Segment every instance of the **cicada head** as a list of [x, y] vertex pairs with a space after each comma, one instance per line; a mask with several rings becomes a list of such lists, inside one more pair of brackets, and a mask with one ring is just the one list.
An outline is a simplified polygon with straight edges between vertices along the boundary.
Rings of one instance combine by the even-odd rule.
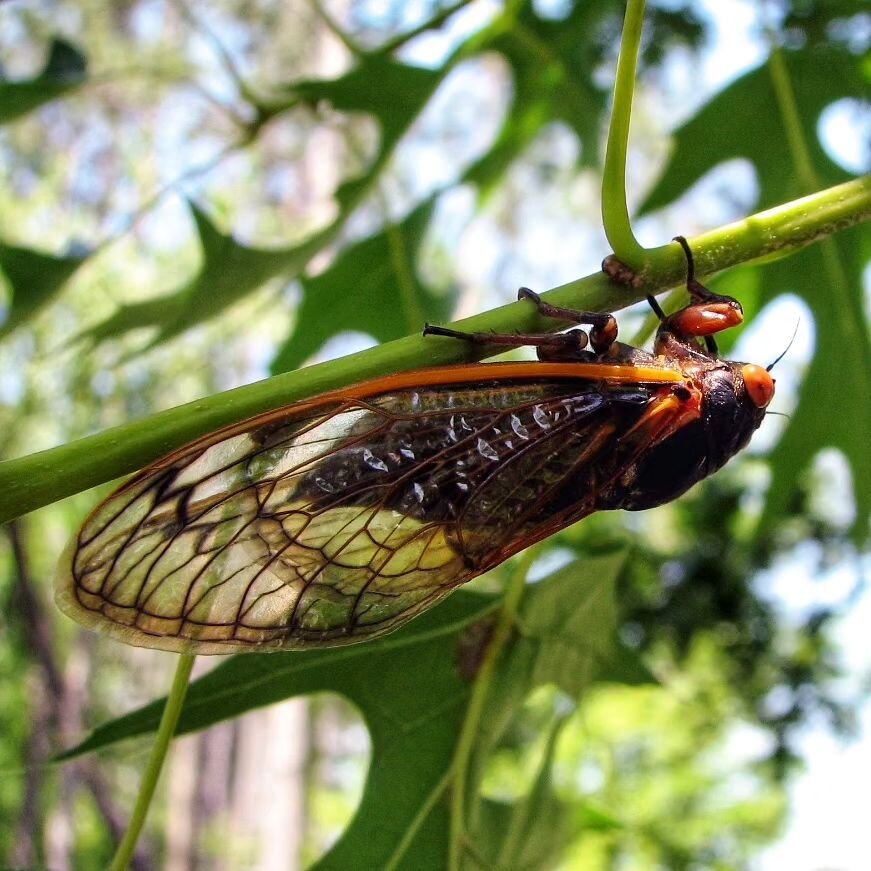
[[631, 510], [647, 509], [675, 499], [699, 481], [716, 471], [748, 444], [753, 433], [761, 424], [774, 392], [774, 381], [764, 368], [754, 365], [705, 358], [700, 354], [698, 358], [684, 357], [677, 363], [686, 380], [683, 394], [687, 397], [686, 402], [695, 406], [696, 412], [641, 454], [616, 506]]
[[702, 371], [700, 379], [703, 397], [703, 409], [700, 423], [705, 429], [707, 447], [708, 465], [704, 474], [709, 474], [723, 466], [727, 460], [747, 445], [753, 433], [761, 424], [774, 394], [774, 379], [763, 367], [746, 363], [721, 361]]

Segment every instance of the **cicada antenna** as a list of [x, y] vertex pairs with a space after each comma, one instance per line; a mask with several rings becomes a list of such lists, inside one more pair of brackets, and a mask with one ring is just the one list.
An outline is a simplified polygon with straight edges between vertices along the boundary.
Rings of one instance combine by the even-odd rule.
[[787, 353], [790, 349], [796, 338], [800, 322], [800, 317], [797, 321], [793, 334], [786, 347], [776, 358], [773, 362], [766, 366], [766, 371], [771, 372], [774, 367]]

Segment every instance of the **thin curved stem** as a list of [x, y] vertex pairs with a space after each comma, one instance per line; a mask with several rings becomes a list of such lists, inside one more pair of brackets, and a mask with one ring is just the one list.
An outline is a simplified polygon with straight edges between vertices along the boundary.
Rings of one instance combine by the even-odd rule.
[[781, 49], [773, 46], [768, 60], [768, 64], [776, 100], [787, 139], [791, 159], [799, 178], [799, 182], [803, 193], [808, 193], [819, 187], [819, 182], [801, 124], [799, 111], [789, 73]]
[[464, 847], [466, 816], [465, 802], [468, 789], [468, 774], [487, 698], [497, 662], [510, 639], [525, 588], [528, 571], [537, 554], [537, 548], [531, 547], [523, 553], [515, 568], [508, 585], [498, 619], [476, 678], [455, 751], [451, 768], [452, 772], [448, 866], [451, 871], [459, 871]]
[[186, 693], [191, 672], [195, 659], [194, 655], [184, 654], [178, 657], [178, 662], [170, 691], [167, 697], [163, 713], [143, 776], [129, 825], [115, 853], [108, 871], [123, 871], [128, 867], [148, 812], [168, 749], [176, 727]]
[[445, 774], [431, 791], [411, 822], [405, 830], [402, 837], [394, 850], [383, 866], [382, 871], [395, 871], [407, 852], [417, 834], [438, 801], [450, 785], [452, 773], [449, 767]]
[[646, 252], [634, 236], [629, 216], [626, 191], [626, 167], [631, 114], [645, 6], [644, 0], [630, 0], [627, 4], [616, 75], [612, 111], [607, 141], [602, 190], [602, 215], [605, 234], [615, 254], [630, 267], [641, 268]]

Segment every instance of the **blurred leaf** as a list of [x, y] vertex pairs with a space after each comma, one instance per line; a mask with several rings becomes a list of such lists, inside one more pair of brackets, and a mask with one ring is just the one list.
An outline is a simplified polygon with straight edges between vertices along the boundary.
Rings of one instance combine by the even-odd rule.
[[[863, 272], [871, 260], [868, 227], [858, 226], [818, 245], [803, 250], [791, 257], [763, 267], [764, 302], [769, 302], [777, 293], [794, 292], [807, 302], [814, 314], [816, 337], [814, 354], [802, 384], [798, 405], [792, 414], [787, 428], [771, 456], [772, 479], [761, 528], [769, 528], [776, 517], [784, 512], [800, 481], [800, 476], [823, 446], [832, 446], [842, 451], [851, 467], [857, 511], [852, 533], [860, 547], [867, 539], [871, 514], [871, 451], [868, 444], [871, 424], [871, 340], [862, 304]], [[846, 277], [846, 285], [833, 285], [824, 245], [837, 258]]]
[[[801, 477], [819, 451], [830, 446], [842, 451], [851, 469], [857, 512], [851, 533], [859, 545], [866, 539], [871, 511], [871, 458], [865, 434], [871, 431], [871, 406], [858, 397], [871, 396], [871, 338], [863, 308], [863, 274], [871, 259], [871, 235], [860, 225], [823, 242], [771, 263], [733, 269], [712, 282], [717, 292], [737, 296], [742, 302], [747, 322], [782, 293], [794, 293], [805, 301], [813, 313], [816, 336], [814, 353], [804, 377], [797, 405], [782, 436], [770, 457], [772, 477], [760, 530], [770, 530], [776, 519], [786, 513], [788, 504], [801, 487]], [[846, 280], [833, 283], [828, 256], [836, 258]], [[721, 350], [727, 354], [736, 337], [732, 330], [720, 342]], [[770, 359], [751, 362], [770, 364], [784, 348], [771, 347]]]
[[580, 818], [579, 825], [583, 830], [594, 830], [604, 832], [618, 830], [625, 828], [625, 824], [606, 810], [588, 801], [584, 801], [580, 806], [575, 805]]
[[533, 687], [552, 683], [577, 700], [604, 664], [609, 663], [613, 655], [617, 615], [614, 588], [626, 558], [624, 549], [612, 553], [574, 561], [550, 575], [545, 581], [533, 587], [525, 602], [521, 617], [520, 638], [513, 647], [503, 672], [505, 680], [525, 696]]
[[[788, 150], [788, 145], [768, 65], [764, 64], [737, 79], [716, 95], [685, 124], [674, 133], [674, 147], [662, 175], [639, 209], [642, 214], [664, 207], [676, 199], [714, 167], [730, 159], [745, 158], [754, 165], [760, 189], [759, 206], [763, 208], [798, 197], [807, 192], [801, 190]], [[829, 104], [846, 97], [862, 98], [867, 92], [867, 83], [861, 70], [861, 58], [837, 47], [830, 46], [784, 53], [801, 119], [802, 128], [821, 187], [837, 184], [852, 177], [827, 157], [816, 134], [820, 115]]]
[[361, 57], [358, 65], [345, 75], [333, 80], [313, 80], [294, 83], [288, 90], [314, 106], [323, 101], [327, 102], [336, 110], [344, 112], [359, 112], [375, 116], [380, 124], [381, 136], [377, 154], [368, 170], [356, 178], [343, 183], [336, 192], [336, 198], [343, 211], [356, 205], [383, 167], [399, 140], [422, 110], [449, 69], [447, 65], [435, 71], [400, 63], [380, 54], [368, 54]]
[[345, 330], [365, 333], [383, 343], [421, 329], [426, 320], [440, 321], [448, 318], [454, 302], [453, 295], [437, 294], [419, 279], [415, 266], [419, 249], [432, 214], [434, 198], [423, 203], [401, 221], [387, 226], [383, 231], [351, 245], [342, 251], [332, 265], [317, 277], [301, 279], [303, 296], [293, 333], [276, 357], [272, 367], [273, 372], [287, 371], [298, 366], [319, 349], [332, 335]]
[[[175, 291], [159, 299], [124, 306], [108, 319], [83, 334], [82, 338], [98, 343], [135, 329], [156, 328], [157, 332], [149, 347], [172, 338], [197, 324], [213, 317], [278, 275], [282, 275], [289, 281], [298, 276], [314, 255], [335, 239], [344, 222], [383, 167], [399, 139], [423, 107], [441, 79], [441, 73], [396, 63], [383, 56], [367, 56], [349, 73], [339, 79], [295, 83], [289, 93], [313, 104], [328, 100], [336, 110], [368, 112], [376, 116], [381, 124], [382, 136], [377, 159], [363, 175], [340, 186], [336, 193], [342, 212], [334, 222], [299, 245], [283, 249], [265, 250], [244, 246], [218, 230], [203, 210], [191, 203], [203, 254], [203, 261], [197, 274]], [[338, 330], [329, 328], [330, 320], [319, 315], [316, 320], [328, 328], [317, 330], [324, 339]], [[273, 106], [269, 114], [279, 113], [287, 104]], [[359, 274], [344, 289], [358, 284]], [[389, 338], [408, 332], [407, 326], [400, 333], [391, 332]], [[440, 315], [447, 307], [437, 307]]]
[[[302, 102], [315, 108], [325, 103], [338, 112], [370, 114], [378, 121], [381, 135], [374, 158], [364, 172], [340, 185], [335, 194], [341, 212], [332, 225], [297, 247], [267, 251], [247, 247], [218, 232], [204, 213], [192, 205], [203, 251], [203, 264], [195, 277], [161, 299], [126, 305], [105, 321], [82, 334], [95, 344], [136, 329], [155, 328], [152, 347], [217, 314], [278, 274], [290, 280], [300, 275], [311, 258], [335, 239], [347, 219], [376, 182], [398, 144], [454, 65], [467, 57], [487, 51], [503, 52], [515, 75], [515, 101], [494, 149], [469, 171], [467, 180], [484, 187], [492, 184], [548, 122], [564, 119], [586, 142], [596, 142], [607, 92], [594, 84], [593, 73], [603, 50], [593, 37], [579, 40], [565, 21], [541, 18], [527, 1], [472, 37], [436, 70], [400, 63], [377, 51], [360, 55], [354, 68], [337, 79], [294, 81], [272, 105], [263, 108], [258, 124]], [[396, 297], [384, 283], [379, 286], [384, 307], [377, 318], [377, 306], [370, 305], [367, 311], [378, 330], [365, 330], [380, 340], [396, 338], [418, 328], [423, 318], [447, 318], [451, 301], [429, 294], [413, 273], [414, 245], [406, 255], [399, 251], [405, 268], [392, 279], [403, 290], [401, 308], [394, 308]], [[306, 294], [307, 306], [295, 334], [278, 356], [274, 371], [283, 371], [301, 362], [341, 328], [341, 317], [330, 330], [330, 318], [315, 317], [313, 296]], [[586, 34], [616, 15], [617, 5], [611, 0], [582, 4], [571, 9], [568, 24]], [[344, 287], [338, 287], [336, 273], [303, 283], [347, 305], [349, 293], [367, 273], [343, 260]], [[685, 14], [654, 13], [656, 26], [685, 40], [694, 30]], [[583, 161], [593, 165], [597, 159], [594, 147], [583, 150]], [[389, 258], [376, 269], [383, 276], [391, 271]], [[386, 250], [391, 258], [402, 248], [391, 241]], [[363, 329], [356, 317], [353, 328]]]
[[[857, 34], [861, 40], [863, 34], [862, 18], [850, 21], [855, 16], [867, 15], [868, 9], [867, 0], [800, 0], [783, 5], [783, 29], [789, 41], [794, 42], [804, 39], [812, 44], [838, 42], [847, 43]], [[867, 35], [867, 25], [864, 31]]]
[[202, 262], [196, 274], [176, 291], [157, 299], [125, 305], [101, 323], [82, 333], [80, 338], [96, 343], [118, 337], [131, 330], [155, 327], [157, 332], [149, 347], [172, 338], [198, 323], [208, 320], [243, 298], [277, 275], [283, 274], [289, 279], [296, 275], [319, 249], [331, 233], [329, 228], [314, 235], [300, 245], [284, 249], [265, 250], [248, 247], [236, 242], [232, 236], [221, 233], [198, 206], [190, 204], [202, 250]]
[[[498, 598], [459, 591], [440, 606], [386, 638], [355, 646], [286, 654], [234, 656], [191, 685], [177, 731], [182, 735], [291, 696], [322, 691], [340, 692], [360, 709], [372, 737], [372, 761], [361, 805], [349, 828], [315, 868], [383, 867], [406, 836], [411, 835], [412, 845], [400, 868], [444, 869], [448, 827], [447, 807], [438, 796], [451, 765], [471, 689], [457, 658], [469, 630], [486, 644], [486, 637], [474, 632], [476, 624], [498, 608]], [[573, 564], [527, 589], [519, 617], [521, 629], [498, 668], [492, 692], [506, 724], [535, 685], [555, 682], [577, 695], [596, 675], [596, 669], [610, 656], [609, 640], [614, 634], [613, 587], [625, 555], [619, 552]], [[61, 758], [70, 758], [156, 729], [163, 703], [159, 701], [97, 728], [90, 737]], [[482, 726], [489, 742], [497, 739], [492, 716]], [[420, 829], [410, 833], [411, 821], [427, 807]]]
[[487, 701], [487, 709], [479, 745], [481, 758], [491, 751], [532, 690], [538, 686], [552, 684], [577, 701], [586, 687], [599, 676], [612, 681], [615, 650], [617, 615], [614, 593], [616, 582], [625, 562], [627, 552], [621, 549], [604, 555], [576, 560], [553, 573], [530, 589], [524, 600], [518, 627], [519, 636], [495, 676]]
[[598, 159], [596, 145], [600, 130], [601, 115], [606, 105], [607, 89], [595, 84], [594, 75], [599, 57], [593, 39], [578, 39], [578, 33], [592, 34], [604, 13], [610, 12], [611, 3], [581, 3], [573, 8], [565, 21], [538, 17], [532, 4], [524, 4], [518, 12], [508, 11], [474, 40], [502, 54], [510, 68], [514, 85], [512, 100], [506, 111], [502, 127], [492, 148], [465, 173], [464, 180], [478, 186], [485, 193], [492, 189], [510, 165], [547, 125], [557, 121], [564, 121], [574, 130], [583, 143], [581, 158], [583, 165], [595, 166]]
[[[564, 121], [581, 140], [580, 165], [598, 169], [602, 118], [610, 93], [610, 84], [599, 83], [597, 76], [603, 64], [612, 58], [619, 39], [624, 4], [610, 0], [590, 0], [568, 4], [565, 16], [538, 16], [535, 2], [513, 4], [487, 28], [469, 39], [466, 49], [472, 55], [494, 50], [502, 55], [509, 67], [514, 88], [500, 131], [492, 148], [466, 171], [464, 181], [477, 185], [485, 195], [493, 189], [510, 166], [548, 125]], [[702, 27], [692, 10], [671, 11], [653, 6], [648, 11], [645, 27], [649, 36], [641, 50], [640, 68], [661, 62], [665, 48], [677, 42], [694, 45], [701, 39]]]
[[66, 282], [88, 258], [89, 253], [79, 253], [58, 257], [25, 248], [10, 246], [0, 242], [0, 268], [5, 274], [11, 290], [11, 302], [7, 310], [6, 319], [0, 326], [0, 338], [4, 337], [28, 320], [43, 306], [52, 300]]
[[545, 751], [530, 792], [514, 803], [484, 799], [480, 804], [480, 823], [468, 838], [475, 846], [476, 854], [489, 860], [488, 867], [539, 870], [551, 867], [556, 863], [569, 840], [578, 835], [580, 818], [572, 803], [561, 801], [553, 791], [551, 775], [557, 741], [562, 728], [567, 721], [563, 718], [555, 722], [548, 735]]
[[7, 123], [27, 114], [42, 105], [80, 87], [86, 80], [87, 59], [77, 48], [62, 39], [56, 38], [52, 43], [45, 66], [40, 74], [33, 78], [25, 80], [9, 81], [0, 77], [0, 124]]

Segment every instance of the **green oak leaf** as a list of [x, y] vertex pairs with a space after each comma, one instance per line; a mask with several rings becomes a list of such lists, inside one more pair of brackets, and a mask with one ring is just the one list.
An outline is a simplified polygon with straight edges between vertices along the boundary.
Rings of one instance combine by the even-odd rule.
[[56, 38], [52, 42], [46, 63], [42, 71], [36, 76], [30, 79], [11, 81], [0, 77], [0, 124], [10, 122], [31, 112], [41, 106], [81, 87], [87, 80], [87, 59], [79, 49], [62, 39]]
[[367, 170], [356, 178], [345, 181], [336, 191], [336, 198], [342, 210], [346, 211], [357, 203], [381, 171], [401, 138], [425, 106], [450, 68], [447, 64], [435, 71], [397, 62], [382, 54], [373, 53], [362, 56], [356, 66], [346, 74], [333, 80], [314, 80], [297, 82], [288, 87], [288, 92], [315, 107], [322, 102], [327, 102], [337, 111], [366, 113], [375, 117], [380, 125], [381, 137], [376, 157]]
[[[782, 293], [794, 293], [806, 303], [813, 313], [816, 337], [814, 353], [802, 382], [798, 403], [769, 459], [772, 477], [759, 532], [769, 529], [776, 517], [784, 512], [810, 463], [823, 447], [840, 449], [850, 467], [857, 510], [851, 533], [860, 546], [867, 536], [871, 505], [871, 454], [865, 433], [871, 432], [871, 406], [858, 397], [871, 396], [871, 338], [862, 305], [863, 273], [871, 261], [871, 236], [865, 227], [859, 226], [785, 258], [766, 264], [740, 267], [718, 277], [710, 284], [716, 291], [741, 299], [747, 322]], [[728, 357], [738, 332], [730, 330], [717, 339], [722, 353]], [[785, 348], [772, 346], [769, 359], [748, 361], [762, 365], [770, 364]], [[834, 260], [841, 275], [834, 279], [831, 267]]]
[[[670, 204], [718, 164], [739, 157], [753, 163], [759, 183], [759, 205], [765, 208], [803, 195], [788, 149], [787, 139], [768, 64], [764, 64], [738, 78], [717, 94], [685, 124], [673, 133], [674, 146], [662, 175], [638, 209], [642, 215]], [[862, 70], [860, 58], [844, 49], [830, 47], [784, 52], [783, 56], [794, 91], [802, 128], [821, 188], [845, 181], [851, 176], [827, 156], [817, 136], [817, 127], [822, 111], [837, 100], [847, 97], [861, 98], [868, 86]]]
[[6, 313], [6, 318], [0, 326], [0, 339], [8, 335], [31, 318], [45, 305], [52, 301], [66, 282], [88, 258], [90, 252], [70, 253], [64, 256], [55, 256], [30, 249], [7, 245], [0, 241], [0, 269], [5, 275], [11, 291], [11, 300]]
[[580, 833], [579, 817], [573, 804], [560, 800], [553, 789], [552, 772], [556, 746], [561, 730], [568, 719], [562, 718], [557, 720], [549, 731], [544, 753], [536, 777], [528, 794], [514, 802], [485, 799], [480, 802], [479, 824], [469, 836], [477, 855], [484, 857], [492, 868], [545, 869], [555, 865], [568, 842]]
[[421, 329], [426, 321], [447, 320], [453, 305], [453, 295], [435, 293], [420, 280], [415, 267], [418, 251], [433, 211], [434, 199], [428, 199], [401, 221], [387, 226], [380, 232], [346, 247], [329, 268], [314, 278], [302, 278], [303, 298], [297, 312], [297, 321], [293, 332], [273, 362], [273, 372], [287, 371], [298, 366], [319, 349], [327, 339], [338, 332], [348, 330], [364, 332], [383, 343]]
[[[787, 258], [761, 268], [764, 303], [783, 291], [798, 294], [813, 311], [816, 336], [814, 353], [801, 386], [799, 401], [770, 459], [772, 478], [762, 522], [763, 531], [781, 513], [794, 493], [799, 477], [822, 447], [833, 447], [842, 451], [851, 469], [857, 510], [852, 532], [859, 545], [867, 540], [871, 510], [871, 450], [868, 445], [871, 428], [871, 339], [862, 304], [863, 272], [871, 261], [871, 245], [867, 228], [859, 226]], [[826, 256], [836, 259], [844, 277], [833, 279]]]
[[95, 343], [118, 337], [132, 330], [150, 328], [157, 330], [148, 347], [173, 338], [193, 326], [215, 316], [261, 286], [271, 278], [282, 275], [289, 279], [298, 274], [324, 243], [331, 230], [327, 228], [300, 245], [282, 249], [265, 250], [242, 245], [231, 236], [220, 232], [203, 210], [191, 203], [202, 253], [202, 261], [195, 275], [174, 291], [157, 299], [124, 305], [108, 318], [82, 333], [79, 338]]
[[475, 39], [489, 50], [500, 53], [508, 64], [515, 87], [501, 129], [492, 148], [465, 172], [464, 181], [478, 186], [485, 194], [494, 188], [508, 168], [549, 123], [565, 121], [587, 147], [582, 148], [581, 160], [584, 165], [596, 165], [596, 149], [589, 147], [599, 134], [601, 116], [606, 104], [606, 90], [594, 82], [594, 72], [599, 58], [593, 40], [577, 40], [578, 28], [593, 29], [603, 14], [603, 3], [577, 5], [570, 13], [570, 22], [539, 17], [531, 4], [524, 4], [518, 12], [508, 11]]
[[[618, 42], [624, 4], [611, 0], [592, 0], [570, 5], [564, 17], [539, 15], [535, 4], [531, 2], [512, 4], [490, 26], [474, 36], [458, 54], [479, 54], [490, 50], [502, 55], [512, 76], [513, 90], [501, 129], [492, 148], [465, 172], [463, 180], [477, 186], [485, 196], [494, 189], [510, 166], [548, 125], [561, 121], [572, 129], [582, 143], [579, 161], [581, 166], [599, 168], [598, 148], [603, 116], [611, 89], [598, 81], [597, 73]], [[641, 67], [661, 61], [663, 48], [677, 41], [693, 45], [701, 39], [702, 27], [690, 10], [673, 11], [652, 7], [648, 12], [646, 27], [650, 37], [642, 48]]]
[[[480, 630], [492, 619], [500, 598], [460, 591], [434, 609], [386, 638], [344, 648], [230, 658], [191, 685], [178, 726], [179, 735], [196, 731], [245, 712], [292, 696], [325, 691], [341, 693], [360, 710], [372, 738], [372, 760], [359, 811], [336, 844], [314, 867], [318, 869], [380, 868], [394, 861], [396, 868], [441, 870], [445, 867], [449, 820], [445, 788], [470, 696], [477, 658], [469, 651], [469, 639], [485, 644], [489, 634]], [[576, 696], [596, 675], [596, 666], [609, 658], [608, 638], [614, 636], [613, 588], [625, 556], [621, 553], [587, 559], [527, 587], [518, 617], [518, 630], [497, 666], [496, 705], [507, 714], [515, 713], [534, 687], [546, 682], [571, 687]], [[159, 701], [103, 725], [61, 758], [69, 758], [157, 729], [163, 702]], [[508, 712], [504, 684], [509, 679], [521, 682]], [[492, 724], [482, 724], [482, 736], [493, 739]]]

